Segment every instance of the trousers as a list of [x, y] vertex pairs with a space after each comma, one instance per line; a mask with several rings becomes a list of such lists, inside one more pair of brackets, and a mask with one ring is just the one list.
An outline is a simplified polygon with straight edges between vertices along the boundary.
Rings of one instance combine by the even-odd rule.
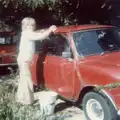
[[24, 61], [18, 60], [17, 59], [20, 73], [20, 78], [18, 86], [17, 95], [17, 102], [22, 103], [20, 104], [28, 105], [33, 103], [34, 101], [34, 96], [33, 85], [31, 73], [30, 68], [30, 61]]

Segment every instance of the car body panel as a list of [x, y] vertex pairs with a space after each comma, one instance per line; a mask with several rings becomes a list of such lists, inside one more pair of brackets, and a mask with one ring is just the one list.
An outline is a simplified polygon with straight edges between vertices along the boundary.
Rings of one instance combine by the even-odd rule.
[[120, 87], [116, 87], [118, 88], [110, 89], [105, 89], [106, 93], [110, 96], [114, 103], [116, 107], [116, 109], [120, 109], [120, 94], [119, 90], [120, 92]]

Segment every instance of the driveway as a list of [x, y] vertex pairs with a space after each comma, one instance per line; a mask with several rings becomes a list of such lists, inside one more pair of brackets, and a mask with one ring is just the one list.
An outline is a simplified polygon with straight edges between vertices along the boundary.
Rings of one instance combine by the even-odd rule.
[[56, 107], [55, 111], [58, 116], [61, 116], [59, 117], [63, 119], [60, 120], [86, 120], [85, 115], [84, 117], [84, 112], [80, 109], [76, 107], [72, 106], [72, 104], [68, 103], [66, 103], [66, 102], [59, 99], [58, 99], [56, 103]]

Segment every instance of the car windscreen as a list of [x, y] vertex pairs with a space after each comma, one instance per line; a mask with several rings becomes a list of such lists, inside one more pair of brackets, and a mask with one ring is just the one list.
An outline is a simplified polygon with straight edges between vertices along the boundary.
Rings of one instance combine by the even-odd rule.
[[96, 29], [85, 31], [78, 31], [73, 33], [73, 38], [75, 42], [76, 48], [79, 55], [86, 56], [92, 55], [99, 54], [106, 52], [110, 52], [117, 51], [120, 49], [120, 37], [116, 28], [99, 28], [101, 29]]

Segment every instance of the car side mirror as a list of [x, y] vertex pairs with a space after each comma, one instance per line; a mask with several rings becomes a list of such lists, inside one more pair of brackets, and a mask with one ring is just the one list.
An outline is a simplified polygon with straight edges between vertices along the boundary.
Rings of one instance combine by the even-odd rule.
[[65, 58], [71, 58], [71, 54], [72, 56], [71, 52], [62, 52], [62, 57]]

